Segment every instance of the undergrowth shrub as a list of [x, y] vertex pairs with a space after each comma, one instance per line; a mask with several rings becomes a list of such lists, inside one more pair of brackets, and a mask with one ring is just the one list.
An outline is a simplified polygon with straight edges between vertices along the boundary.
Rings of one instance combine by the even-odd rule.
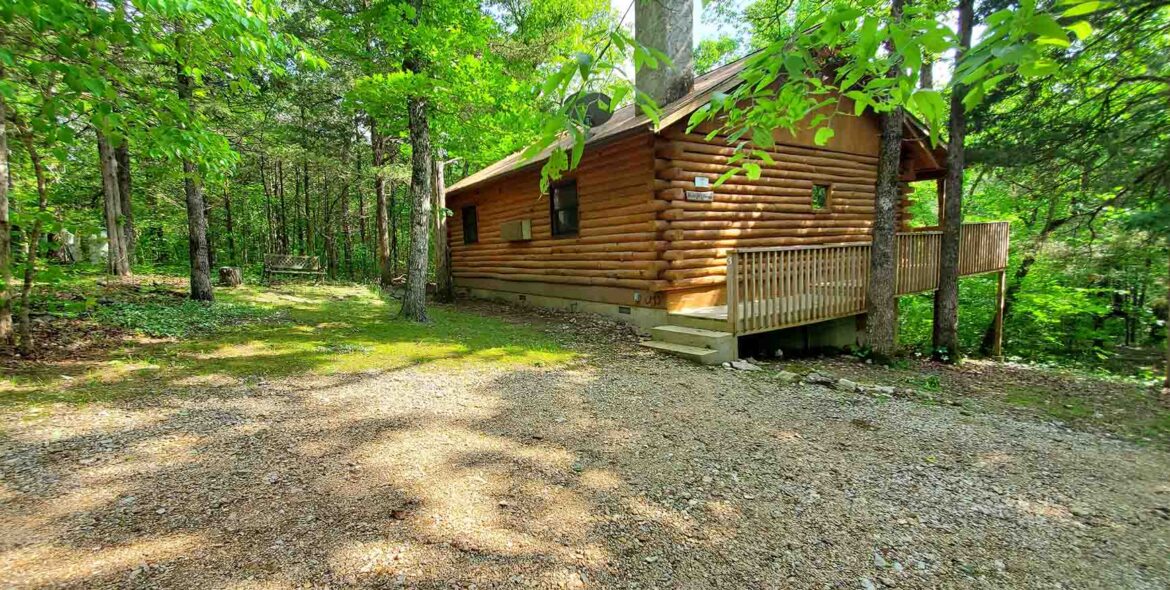
[[101, 306], [93, 312], [92, 317], [99, 322], [135, 331], [153, 337], [183, 338], [213, 332], [228, 327], [277, 320], [280, 312], [254, 306], [234, 303], [209, 303], [190, 300], [179, 302], [168, 303], [146, 302], [142, 303], [116, 302]]

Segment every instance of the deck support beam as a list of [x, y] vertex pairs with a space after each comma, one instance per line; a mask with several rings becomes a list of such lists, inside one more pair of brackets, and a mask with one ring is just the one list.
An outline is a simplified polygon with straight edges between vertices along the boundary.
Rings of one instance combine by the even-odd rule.
[[1006, 270], [1003, 270], [998, 273], [994, 328], [994, 338], [992, 350], [992, 357], [998, 360], [1002, 360], [1002, 347], [1003, 333], [1004, 313], [1006, 289]]

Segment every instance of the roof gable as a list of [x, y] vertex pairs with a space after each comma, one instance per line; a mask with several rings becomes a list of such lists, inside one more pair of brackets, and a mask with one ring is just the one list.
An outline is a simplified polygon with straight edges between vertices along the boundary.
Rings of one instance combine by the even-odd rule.
[[[650, 119], [638, 112], [635, 105], [627, 105], [615, 110], [612, 117], [605, 123], [591, 129], [585, 147], [592, 147], [640, 132], [657, 132], [683, 120], [705, 104], [718, 92], [728, 92], [743, 81], [738, 77], [752, 54], [696, 77], [691, 92], [664, 107], [657, 128]], [[553, 151], [572, 148], [572, 138], [566, 137], [559, 140], [536, 156], [528, 159], [522, 158], [522, 152], [517, 152], [451, 185], [446, 191], [449, 195], [464, 191], [498, 178], [541, 165]], [[923, 124], [907, 112], [905, 142], [910, 143], [915, 156], [936, 165], [941, 155], [937, 148], [931, 149], [926, 141], [930, 134]], [[935, 176], [941, 175], [939, 167], [930, 169]]]

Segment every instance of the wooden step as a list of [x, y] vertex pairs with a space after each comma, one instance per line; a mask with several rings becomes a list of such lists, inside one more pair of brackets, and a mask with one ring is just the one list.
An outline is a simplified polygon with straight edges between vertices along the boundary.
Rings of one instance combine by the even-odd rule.
[[705, 348], [718, 349], [734, 336], [728, 332], [718, 331], [673, 325], [661, 325], [651, 329], [654, 340]]
[[651, 340], [653, 341], [643, 341], [639, 345], [664, 352], [703, 364], [718, 364], [724, 362], [720, 357], [719, 351], [712, 349]]
[[685, 312], [668, 312], [667, 321], [672, 325], [680, 326], [711, 331], [719, 331], [726, 330], [729, 325], [727, 319], [718, 319], [689, 314]]

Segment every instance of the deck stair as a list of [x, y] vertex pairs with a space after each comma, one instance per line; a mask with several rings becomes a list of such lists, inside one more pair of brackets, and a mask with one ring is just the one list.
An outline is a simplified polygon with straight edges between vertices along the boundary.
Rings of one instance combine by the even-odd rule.
[[737, 345], [736, 337], [728, 332], [668, 324], [655, 327], [651, 330], [653, 340], [641, 342], [643, 346], [685, 358], [704, 364], [718, 364], [736, 359]]

